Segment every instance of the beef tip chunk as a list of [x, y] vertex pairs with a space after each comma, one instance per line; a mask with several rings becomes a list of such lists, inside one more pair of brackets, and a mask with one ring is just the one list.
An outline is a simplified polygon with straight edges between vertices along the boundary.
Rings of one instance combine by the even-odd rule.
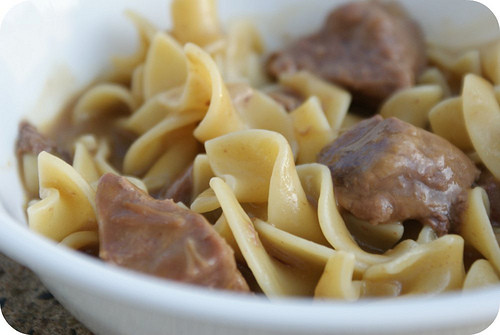
[[478, 175], [478, 171], [472, 161], [462, 152], [443, 138], [395, 118], [384, 119], [378, 115], [361, 122], [341, 136], [331, 144], [322, 149], [318, 157], [318, 161], [328, 166], [331, 172], [336, 196], [339, 205], [357, 217], [375, 224], [409, 220], [416, 220], [431, 226], [439, 236], [451, 230], [456, 231], [459, 227], [461, 216], [467, 197], [467, 192]]
[[202, 215], [180, 207], [170, 200], [156, 200], [123, 178], [112, 174], [105, 174], [99, 181], [96, 198], [99, 228], [100, 250], [99, 256], [104, 260], [114, 264], [160, 277], [213, 288], [241, 291], [248, 291], [248, 286], [237, 268], [232, 249], [228, 245], [215, 231]]
[[32, 154], [36, 156], [43, 151], [53, 154], [63, 159], [68, 162], [70, 159], [69, 154], [59, 149], [54, 141], [51, 140], [39, 132], [37, 128], [27, 121], [22, 121], [19, 126], [18, 137], [16, 143], [16, 153], [19, 158], [26, 154]]
[[488, 196], [490, 204], [490, 219], [493, 225], [500, 228], [500, 180], [498, 180], [484, 167], [482, 167], [480, 176], [477, 182], [478, 186], [481, 186], [486, 192]]
[[193, 163], [172, 183], [173, 184], [166, 187], [159, 192], [158, 198], [163, 199], [170, 199], [176, 202], [181, 202], [187, 206], [190, 206], [193, 192]]
[[396, 90], [413, 86], [426, 61], [424, 40], [420, 28], [404, 11], [400, 6], [394, 3], [388, 4], [376, 1], [367, 1], [346, 4], [333, 11], [320, 31], [297, 41], [283, 50], [273, 54], [268, 61], [267, 68], [270, 75], [277, 77], [284, 73], [307, 70], [327, 80], [342, 86], [353, 94], [353, 103], [373, 110]]

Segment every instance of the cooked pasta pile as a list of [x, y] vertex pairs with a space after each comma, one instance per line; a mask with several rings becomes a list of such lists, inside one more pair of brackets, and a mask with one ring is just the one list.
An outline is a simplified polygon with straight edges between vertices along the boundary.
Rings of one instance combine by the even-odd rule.
[[[97, 83], [86, 89], [70, 107], [68, 115], [57, 120], [54, 128], [75, 127], [67, 147], [70, 159], [65, 160], [55, 153], [25, 154], [19, 159], [29, 201], [27, 211], [30, 228], [60, 244], [81, 250], [99, 245], [99, 227], [95, 201], [99, 178], [106, 173], [122, 175], [139, 188], [155, 196], [161, 194], [192, 165], [192, 194], [183, 203], [193, 211], [204, 214], [234, 251], [237, 263], [249, 269], [259, 289], [267, 296], [303, 296], [348, 300], [356, 300], [364, 297], [438, 293], [453, 290], [465, 290], [500, 283], [500, 229], [489, 221], [489, 198], [481, 186], [468, 190], [468, 201], [460, 231], [438, 236], [429, 225], [413, 227], [401, 222], [373, 225], [338, 209], [329, 168], [315, 161], [321, 149], [364, 118], [352, 112], [351, 93], [306, 71], [283, 75], [275, 82], [266, 75], [264, 61], [266, 52], [257, 28], [252, 22], [239, 21], [225, 31], [218, 19], [214, 1], [174, 0], [171, 7], [173, 26], [170, 31], [162, 31], [135, 12], [126, 13], [138, 30], [140, 44], [134, 55], [113, 58], [113, 68], [106, 81]], [[393, 116], [445, 138], [500, 179], [500, 42], [487, 47], [451, 54], [430, 45], [427, 51], [429, 65], [413, 86], [396, 92], [379, 109], [383, 117]], [[292, 90], [306, 98], [290, 111], [270, 96], [277, 90]], [[122, 134], [128, 140], [117, 150], [115, 134]], [[81, 124], [99, 125], [97, 132]]]

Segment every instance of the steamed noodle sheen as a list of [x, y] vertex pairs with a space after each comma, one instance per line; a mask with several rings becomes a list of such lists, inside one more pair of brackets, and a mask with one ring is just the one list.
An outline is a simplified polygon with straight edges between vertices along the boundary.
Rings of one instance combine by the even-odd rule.
[[[127, 12], [138, 32], [140, 46], [133, 55], [116, 57], [107, 81], [94, 84], [79, 97], [71, 112], [73, 125], [89, 121], [109, 123], [109, 129], [130, 132], [135, 138], [124, 154], [122, 167], [111, 164], [112, 150], [109, 140], [96, 133], [80, 133], [74, 140], [71, 164], [43, 151], [38, 157], [27, 154], [23, 157], [23, 174], [29, 198], [28, 216], [30, 228], [68, 247], [81, 249], [98, 244], [95, 192], [100, 176], [109, 172], [125, 176], [138, 187], [152, 194], [173, 183], [188, 167], [192, 167], [192, 188], [191, 209], [210, 218], [216, 231], [234, 248], [236, 260], [250, 269], [260, 288], [267, 296], [312, 296], [319, 299], [357, 300], [364, 297], [427, 294], [492, 285], [500, 283], [500, 247], [489, 217], [489, 200], [482, 188], [471, 189], [461, 235], [449, 234], [438, 238], [430, 227], [423, 227], [415, 239], [403, 239], [406, 227], [400, 222], [374, 226], [340, 212], [337, 207], [329, 168], [314, 162], [319, 151], [344, 131], [363, 118], [350, 113], [351, 93], [305, 71], [279, 77], [278, 87], [295, 90], [305, 98], [300, 105], [289, 112], [266, 93], [272, 86], [265, 75], [263, 63], [264, 46], [256, 26], [249, 21], [239, 21], [227, 30], [218, 21], [214, 0], [174, 0], [172, 4], [173, 28], [169, 31], [161, 31], [137, 13]], [[483, 50], [467, 50], [453, 55], [434, 47], [428, 50], [430, 64], [414, 87], [398, 92], [384, 103], [380, 111], [384, 117], [395, 116], [444, 137], [468, 154], [475, 156], [496, 178], [500, 178], [500, 110], [494, 85], [500, 84], [500, 44], [496, 43]], [[464, 266], [464, 246], [474, 247], [483, 256], [469, 267]]]

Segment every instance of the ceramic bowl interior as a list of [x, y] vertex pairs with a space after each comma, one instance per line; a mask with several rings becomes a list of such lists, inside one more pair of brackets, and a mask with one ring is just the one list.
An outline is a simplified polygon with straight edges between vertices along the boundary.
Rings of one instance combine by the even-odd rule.
[[[320, 334], [343, 333], [417, 334], [426, 331], [450, 333], [458, 330], [469, 334], [488, 327], [496, 316], [500, 302], [500, 286], [466, 293], [450, 293], [435, 297], [412, 297], [384, 300], [370, 300], [353, 303], [312, 301], [308, 299], [281, 299], [270, 301], [266, 298], [215, 291], [158, 279], [114, 267], [62, 247], [27, 230], [22, 188], [18, 177], [14, 146], [18, 122], [25, 117], [42, 125], [60, 110], [67, 100], [107, 68], [111, 55], [130, 53], [138, 43], [133, 28], [123, 15], [125, 9], [136, 10], [163, 28], [169, 27], [168, 0], [135, 1], [63, 0], [39, 0], [24, 2], [12, 9], [5, 18], [0, 30], [0, 98], [2, 127], [0, 141], [0, 250], [35, 271], [58, 299], [80, 320], [97, 334], [274, 334]], [[487, 8], [473, 1], [457, 0], [404, 0], [404, 4], [423, 27], [429, 41], [457, 49], [489, 41], [499, 35], [498, 24], [494, 16]], [[249, 18], [256, 21], [270, 51], [293, 37], [304, 35], [320, 26], [329, 9], [343, 1], [300, 0], [244, 1], [219, 0], [220, 15], [224, 22], [240, 18]]]

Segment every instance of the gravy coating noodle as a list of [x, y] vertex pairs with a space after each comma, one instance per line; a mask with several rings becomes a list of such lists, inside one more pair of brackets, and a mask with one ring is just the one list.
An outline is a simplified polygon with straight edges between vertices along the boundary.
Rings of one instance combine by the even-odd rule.
[[500, 86], [500, 41], [455, 53], [426, 44], [419, 27], [398, 4], [367, 1], [346, 4], [333, 10], [320, 31], [291, 42], [278, 50], [266, 50], [258, 25], [244, 19], [225, 27], [218, 19], [216, 0], [171, 0], [172, 28], [162, 31], [137, 12], [126, 12], [138, 32], [139, 46], [133, 55], [114, 57], [104, 80], [92, 84], [74, 99], [43, 134], [26, 121], [21, 124], [17, 144], [19, 167], [26, 191], [29, 228], [63, 246], [91, 254], [114, 264], [164, 278], [213, 288], [262, 293], [268, 297], [297, 296], [353, 301], [364, 298], [438, 293], [500, 284]]

